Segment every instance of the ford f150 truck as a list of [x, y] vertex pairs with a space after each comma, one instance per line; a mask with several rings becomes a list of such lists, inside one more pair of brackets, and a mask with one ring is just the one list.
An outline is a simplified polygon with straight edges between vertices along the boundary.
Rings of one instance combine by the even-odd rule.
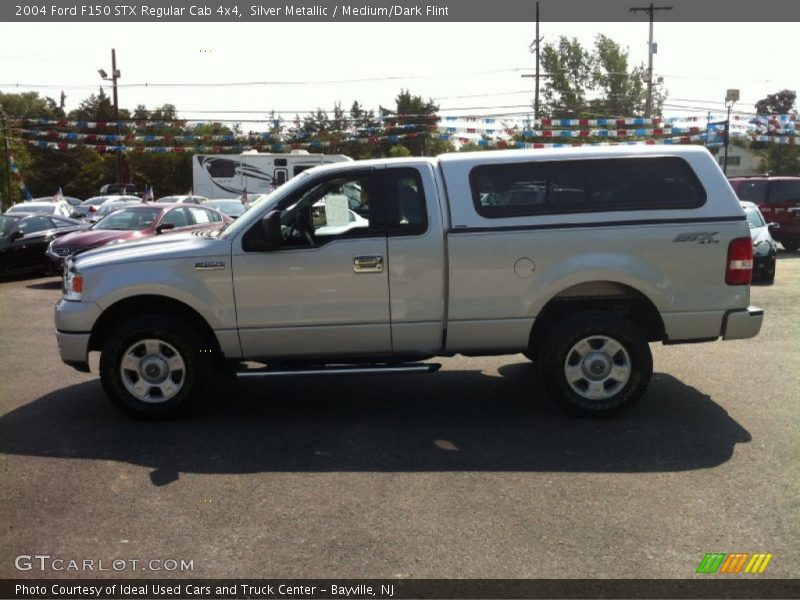
[[61, 360], [79, 370], [88, 371], [88, 353], [100, 350], [100, 375], [107, 395], [122, 409], [136, 416], [159, 417], [177, 412], [206, 390], [217, 366], [258, 362], [261, 366], [237, 369], [240, 377], [435, 371], [440, 365], [425, 361], [437, 356], [524, 354], [538, 364], [550, 395], [569, 410], [582, 415], [611, 415], [625, 410], [643, 395], [653, 372], [649, 342], [677, 343], [748, 338], [758, 334], [764, 311], [749, 305], [753, 247], [742, 206], [711, 155], [701, 147], [599, 147], [577, 149], [485, 152], [331, 164], [303, 172], [222, 231], [121, 244], [80, 254], [65, 264], [63, 296], [54, 310]]

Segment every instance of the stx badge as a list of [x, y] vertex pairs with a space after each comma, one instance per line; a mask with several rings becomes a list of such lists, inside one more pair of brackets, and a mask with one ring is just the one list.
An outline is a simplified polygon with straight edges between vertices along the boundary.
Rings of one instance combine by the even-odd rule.
[[674, 238], [673, 242], [695, 242], [703, 244], [719, 243], [719, 240], [713, 238], [719, 232], [696, 232], [694, 233], [680, 233]]

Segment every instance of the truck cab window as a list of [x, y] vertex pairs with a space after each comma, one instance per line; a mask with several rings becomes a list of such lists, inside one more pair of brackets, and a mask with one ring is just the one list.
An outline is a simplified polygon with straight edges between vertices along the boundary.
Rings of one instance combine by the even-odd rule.
[[375, 178], [371, 175], [360, 174], [327, 180], [286, 201], [286, 206], [281, 209], [281, 223], [284, 247], [314, 247], [323, 245], [335, 239], [347, 237], [362, 237], [384, 234], [374, 215], [371, 199], [375, 192]]
[[420, 175], [416, 169], [407, 169], [393, 169], [387, 173], [387, 188], [389, 204], [388, 215], [389, 234], [394, 236], [401, 235], [418, 235], [423, 233], [427, 230], [428, 224], [425, 196]]

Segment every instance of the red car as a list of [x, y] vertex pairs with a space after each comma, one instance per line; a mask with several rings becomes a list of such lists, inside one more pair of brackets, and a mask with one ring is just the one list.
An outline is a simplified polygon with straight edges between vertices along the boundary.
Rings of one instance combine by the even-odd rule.
[[777, 223], [778, 227], [771, 228], [770, 232], [775, 240], [780, 242], [787, 251], [796, 251], [800, 246], [800, 177], [784, 176], [748, 176], [748, 177], [732, 177], [729, 181], [740, 200], [753, 202], [758, 206], [767, 222]]
[[232, 221], [230, 217], [207, 207], [183, 204], [133, 204], [107, 215], [88, 230], [64, 236], [54, 241], [49, 247], [46, 254], [49, 260], [52, 271], [61, 273], [64, 259], [69, 255], [107, 244], [141, 239], [167, 232], [185, 232], [200, 229], [214, 229], [219, 228]]

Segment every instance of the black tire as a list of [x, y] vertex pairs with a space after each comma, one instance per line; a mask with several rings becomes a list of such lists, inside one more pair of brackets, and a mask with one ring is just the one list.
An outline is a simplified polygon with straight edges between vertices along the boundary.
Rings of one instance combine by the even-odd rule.
[[[652, 375], [652, 356], [647, 341], [631, 322], [612, 313], [596, 311], [587, 311], [578, 313], [558, 323], [550, 332], [541, 347], [539, 361], [542, 378], [552, 398], [570, 413], [581, 416], [604, 417], [616, 415], [630, 409], [644, 394]], [[577, 345], [582, 341], [586, 341], [588, 352], [582, 357]], [[627, 378], [615, 379], [615, 373], [627, 373]], [[583, 394], [592, 394], [592, 389], [598, 394], [598, 398], [589, 398]], [[569, 370], [573, 375], [573, 384], [566, 378]], [[622, 350], [617, 350], [611, 342], [615, 342]]]
[[[138, 418], [149, 419], [171, 418], [186, 409], [207, 389], [208, 377], [214, 372], [215, 362], [208, 341], [199, 335], [195, 326], [177, 317], [155, 314], [135, 317], [121, 324], [111, 333], [102, 349], [100, 364], [100, 376], [105, 391], [110, 400], [125, 413]], [[132, 382], [139, 379], [148, 386], [140, 371], [126, 370], [123, 376], [122, 362], [126, 355], [145, 352], [143, 339], [160, 341], [159, 352], [152, 360], [167, 365], [163, 358], [172, 359], [176, 353], [184, 368], [167, 372], [166, 376], [172, 383], [166, 380], [154, 383], [147, 394], [153, 393], [150, 401], [142, 400], [128, 389]], [[163, 384], [178, 386], [178, 390], [171, 398], [159, 393]], [[148, 359], [150, 355], [146, 354], [140, 360]]]
[[797, 251], [800, 246], [800, 240], [792, 239], [794, 240], [782, 240], [781, 243], [786, 251], [793, 252]]

